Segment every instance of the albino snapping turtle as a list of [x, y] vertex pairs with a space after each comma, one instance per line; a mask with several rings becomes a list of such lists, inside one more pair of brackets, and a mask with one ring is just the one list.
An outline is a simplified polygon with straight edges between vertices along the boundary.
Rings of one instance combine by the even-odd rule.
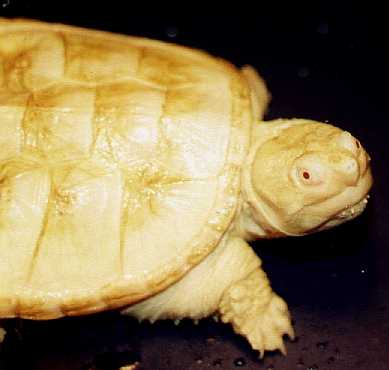
[[279, 349], [284, 353], [283, 334], [293, 335], [287, 305], [272, 290], [258, 257], [246, 242], [256, 239], [303, 235], [332, 227], [355, 217], [364, 210], [372, 180], [368, 155], [353, 135], [331, 125], [302, 119], [261, 122], [269, 96], [262, 80], [252, 67], [237, 68], [205, 53], [161, 42], [60, 25], [29, 21], [0, 20], [0, 318], [54, 319], [66, 315], [81, 315], [116, 308], [140, 319], [198, 319], [215, 314], [248, 339], [253, 348], [260, 351]]

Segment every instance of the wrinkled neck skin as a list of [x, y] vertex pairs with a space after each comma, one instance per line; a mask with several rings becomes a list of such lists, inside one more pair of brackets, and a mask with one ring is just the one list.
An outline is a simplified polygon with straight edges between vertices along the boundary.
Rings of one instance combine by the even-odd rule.
[[273, 124], [261, 123], [255, 124], [253, 127], [251, 147], [241, 175], [241, 194], [240, 205], [234, 227], [235, 232], [245, 240], [250, 241], [258, 239], [268, 239], [286, 236], [291, 234], [281, 231], [279, 225], [275, 225], [265, 214], [266, 211], [260, 206], [251, 181], [253, 161], [258, 148], [266, 141], [276, 136], [286, 128], [291, 126], [294, 123], [290, 122], [288, 123]]

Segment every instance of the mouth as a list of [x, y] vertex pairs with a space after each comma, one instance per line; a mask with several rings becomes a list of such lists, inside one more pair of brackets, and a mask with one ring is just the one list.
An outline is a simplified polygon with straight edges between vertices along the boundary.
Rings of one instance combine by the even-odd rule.
[[369, 199], [371, 195], [366, 195], [364, 198], [355, 204], [349, 206], [339, 213], [336, 217], [337, 219], [341, 220], [345, 219], [346, 220], [350, 220], [356, 217], [362, 213], [366, 207]]
[[349, 199], [358, 199], [358, 201], [355, 201], [344, 208], [334, 215], [333, 219], [337, 224], [353, 219], [362, 213], [366, 207], [370, 197], [369, 192], [371, 188], [372, 184], [372, 178], [370, 169], [368, 168], [365, 172], [358, 185], [352, 189], [349, 190]]
[[352, 220], [361, 214], [365, 209], [368, 203], [370, 196], [371, 195], [367, 195], [356, 203], [348, 206], [338, 213], [332, 218], [328, 221], [320, 226], [317, 231], [325, 230], [344, 223], [348, 221]]

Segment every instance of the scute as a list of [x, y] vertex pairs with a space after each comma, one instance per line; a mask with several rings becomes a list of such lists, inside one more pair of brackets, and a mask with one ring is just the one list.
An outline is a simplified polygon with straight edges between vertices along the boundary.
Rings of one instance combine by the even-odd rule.
[[161, 90], [149, 87], [135, 81], [128, 83], [118, 83], [99, 86], [96, 90], [96, 110], [94, 122], [95, 128], [95, 138], [93, 148], [93, 155], [104, 158], [109, 162], [113, 161], [123, 167], [132, 167], [147, 163], [154, 157], [155, 161], [157, 151], [160, 145], [160, 136], [161, 131], [160, 122], [163, 112], [163, 107], [165, 99], [165, 93]]
[[88, 87], [76, 86], [69, 84], [58, 84], [31, 94], [27, 104], [23, 119], [22, 128], [25, 148], [35, 149], [52, 160], [65, 160], [78, 159], [87, 156], [92, 142], [92, 120], [94, 112], [95, 90]]
[[65, 60], [64, 57], [64, 46], [62, 38], [58, 33], [36, 30], [27, 35], [26, 31], [15, 31], [11, 30], [2, 31], [0, 35], [0, 55], [2, 55], [2, 84], [7, 87], [10, 91], [15, 92], [34, 91], [52, 83], [58, 79], [62, 78]]
[[80, 34], [65, 34], [63, 36], [63, 42], [66, 49], [66, 66], [64, 70], [64, 76], [70, 79], [86, 82], [96, 83], [116, 81], [126, 77], [130, 77], [135, 75], [138, 68], [138, 63], [140, 55], [140, 50], [136, 48], [126, 47], [127, 45], [117, 42], [109, 42], [102, 44], [100, 39]]
[[6, 91], [0, 91], [0, 115], [1, 119], [0, 130], [0, 161], [10, 159], [16, 156], [20, 153], [22, 140], [22, 123], [28, 99], [28, 95], [13, 95]]
[[241, 165], [248, 150], [252, 117], [247, 84], [235, 68], [204, 53], [160, 42], [58, 25], [35, 22], [1, 20], [0, 26], [0, 189], [0, 317], [18, 316], [39, 319], [82, 314], [130, 304], [160, 291], [176, 281], [213, 250], [231, 222], [237, 206]]
[[60, 294], [61, 299], [66, 299], [68, 295], [80, 295], [84, 292], [93, 291], [99, 287], [118, 279], [120, 272], [120, 224], [122, 193], [120, 172], [109, 172], [97, 167], [95, 163], [86, 162], [75, 166], [57, 168], [52, 172], [50, 196], [39, 238], [36, 243], [34, 259], [32, 261], [28, 278], [24, 284], [38, 291], [47, 293], [50, 297]]

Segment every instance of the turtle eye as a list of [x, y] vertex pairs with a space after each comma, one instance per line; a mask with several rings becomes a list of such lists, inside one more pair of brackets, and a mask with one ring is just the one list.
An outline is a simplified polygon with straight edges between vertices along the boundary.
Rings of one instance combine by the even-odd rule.
[[310, 179], [310, 173], [308, 171], [304, 170], [302, 173], [302, 175], [303, 179], [308, 180]]
[[299, 182], [304, 184], [305, 185], [319, 185], [323, 183], [323, 180], [319, 173], [316, 173], [319, 171], [315, 171], [311, 169], [305, 168], [298, 168], [297, 171], [297, 175]]

